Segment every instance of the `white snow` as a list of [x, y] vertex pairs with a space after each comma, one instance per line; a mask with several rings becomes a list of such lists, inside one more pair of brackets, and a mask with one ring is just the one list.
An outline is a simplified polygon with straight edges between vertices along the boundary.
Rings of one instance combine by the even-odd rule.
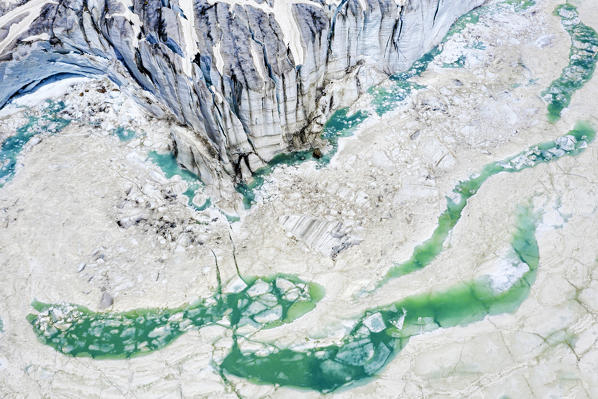
[[213, 48], [213, 52], [217, 69], [221, 75], [223, 75], [224, 63], [224, 61], [220, 51], [221, 45], [219, 41]]
[[44, 40], [49, 40], [50, 37], [49, 34], [44, 32], [44, 33], [39, 34], [30, 36], [24, 39], [21, 40], [24, 42], [30, 42]]
[[114, 13], [106, 15], [106, 18], [123, 17], [131, 23], [132, 28], [134, 32], [133, 36], [133, 46], [138, 48], [138, 36], [141, 30], [142, 23], [138, 15], [131, 11], [130, 7], [133, 7], [133, 3], [132, 0], [122, 0], [121, 3], [123, 6], [125, 11], [122, 13]]
[[496, 271], [489, 276], [492, 288], [498, 292], [503, 292], [509, 289], [515, 282], [519, 281], [524, 274], [529, 271], [529, 266], [518, 259], [501, 259], [498, 264]]
[[33, 21], [38, 18], [43, 7], [47, 4], [56, 4], [56, 1], [40, 0], [32, 0], [0, 17], [0, 26], [6, 26], [12, 20], [19, 17], [24, 17], [20, 22], [10, 25], [9, 32], [7, 36], [0, 42], [0, 54], [4, 51], [9, 44], [17, 37], [28, 29]]
[[266, 79], [266, 72], [262, 60], [263, 60], [263, 56], [259, 47], [258, 44], [252, 41], [250, 47], [252, 58], [257, 72], [261, 79], [264, 80]]
[[[273, 14], [280, 27], [284, 37], [284, 42], [291, 51], [296, 65], [302, 65], [304, 58], [304, 48], [301, 39], [301, 34], [297, 22], [294, 17], [292, 10], [293, 5], [298, 4], [308, 4], [317, 7], [322, 7], [319, 3], [308, 0], [289, 1], [287, 0], [275, 0], [272, 7], [265, 3], [259, 4], [252, 0], [209, 0], [211, 5], [217, 2], [233, 5], [249, 6], [263, 10], [264, 12]], [[335, 4], [339, 1], [327, 0], [327, 4]]]
[[90, 78], [82, 77], [74, 77], [61, 80], [41, 86], [32, 93], [26, 94], [15, 99], [1, 110], [0, 111], [0, 117], [10, 115], [20, 111], [22, 107], [34, 107], [49, 99], [61, 97], [70, 91], [72, 86], [76, 84], [91, 80]]
[[186, 19], [181, 16], [179, 18], [182, 28], [182, 32], [184, 39], [184, 43], [185, 47], [184, 51], [185, 57], [185, 61], [183, 64], [183, 70], [187, 76], [191, 76], [193, 60], [198, 51], [198, 47], [197, 45], [198, 39], [195, 24], [195, 17], [193, 5], [193, 0], [180, 0], [179, 5], [184, 14]]

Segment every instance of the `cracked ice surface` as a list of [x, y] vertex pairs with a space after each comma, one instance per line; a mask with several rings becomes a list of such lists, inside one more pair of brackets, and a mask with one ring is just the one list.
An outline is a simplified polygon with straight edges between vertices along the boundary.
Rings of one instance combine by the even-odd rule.
[[[400, 108], [366, 124], [353, 138], [345, 139], [329, 168], [316, 169], [310, 164], [277, 168], [260, 193], [258, 203], [237, 223], [230, 224], [216, 206], [197, 213], [187, 206], [183, 179], [168, 178], [146, 158], [147, 151], [168, 152], [168, 124], [139, 115], [130, 121], [132, 106], [115, 91], [107, 105], [96, 90], [107, 82], [79, 83], [67, 96], [67, 109], [75, 121], [59, 134], [41, 137], [41, 141], [25, 150], [13, 180], [0, 190], [0, 265], [6, 276], [0, 282], [0, 319], [0, 392], [2, 396], [101, 397], [237, 397], [319, 397], [319, 393], [256, 385], [234, 377], [225, 383], [210, 363], [223, 359], [231, 345], [230, 331], [216, 325], [184, 336], [162, 350], [137, 359], [109, 361], [65, 357], [37, 341], [25, 317], [34, 298], [48, 302], [67, 301], [98, 309], [104, 291], [114, 298], [113, 310], [122, 311], [137, 307], [176, 306], [212, 292], [217, 287], [213, 249], [226, 282], [236, 276], [233, 249], [240, 270], [253, 274], [293, 273], [326, 286], [326, 297], [316, 309], [292, 324], [259, 332], [252, 338], [284, 345], [316, 345], [340, 338], [364, 309], [414, 294], [443, 289], [458, 282], [499, 271], [512, 231], [515, 205], [528, 201], [545, 214], [537, 236], [540, 252], [539, 274], [528, 298], [514, 314], [492, 316], [469, 326], [442, 329], [415, 337], [376, 379], [368, 384], [332, 395], [336, 397], [550, 397], [598, 397], [598, 230], [598, 150], [591, 145], [584, 153], [515, 174], [493, 176], [470, 201], [445, 250], [429, 267], [391, 282], [370, 297], [356, 299], [354, 294], [371, 281], [380, 279], [392, 262], [409, 258], [414, 246], [429, 236], [454, 184], [492, 161], [506, 158], [534, 144], [564, 135], [581, 118], [598, 124], [595, 104], [588, 100], [598, 95], [596, 76], [574, 95], [570, 106], [554, 126], [545, 121], [545, 105], [538, 96], [568, 62], [569, 38], [552, 12], [558, 1], [540, 1], [532, 13], [487, 16], [452, 39], [469, 60], [462, 69], [445, 69], [440, 58], [417, 81], [427, 87], [414, 93]], [[358, 227], [362, 242], [341, 252], [334, 260], [286, 236], [279, 221], [284, 215], [307, 215]], [[583, 0], [578, 9], [582, 20], [598, 30], [598, 11], [591, 0]], [[22, 109], [0, 117], [1, 135], [24, 122]], [[121, 142], [111, 132], [120, 125], [142, 133], [129, 142]], [[125, 228], [116, 225], [125, 216], [137, 221]], [[484, 51], [473, 48], [476, 41], [485, 43]], [[378, 329], [375, 313], [367, 323]]]

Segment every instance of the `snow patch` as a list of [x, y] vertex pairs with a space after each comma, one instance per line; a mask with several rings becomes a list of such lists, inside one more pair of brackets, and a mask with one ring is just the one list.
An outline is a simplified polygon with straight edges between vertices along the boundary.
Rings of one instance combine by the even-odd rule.
[[530, 270], [528, 265], [519, 259], [511, 259], [507, 258], [500, 260], [494, 273], [490, 274], [489, 276], [492, 289], [498, 292], [504, 292], [513, 286], [517, 281], [521, 279], [524, 274]]

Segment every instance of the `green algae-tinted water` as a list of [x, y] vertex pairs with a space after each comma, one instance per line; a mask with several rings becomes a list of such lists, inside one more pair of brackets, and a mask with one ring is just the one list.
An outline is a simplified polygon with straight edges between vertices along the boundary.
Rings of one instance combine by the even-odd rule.
[[[390, 79], [392, 84], [388, 87], [374, 87], [369, 90], [369, 94], [373, 95], [372, 105], [377, 115], [381, 116], [394, 109], [410, 95], [414, 90], [418, 90], [426, 87], [410, 81], [411, 79], [422, 74], [442, 51], [443, 45], [453, 36], [461, 32], [470, 24], [478, 24], [481, 13], [485, 11], [484, 6], [473, 10], [462, 16], [455, 21], [440, 44], [418, 59], [407, 71], [393, 75]], [[465, 59], [461, 60], [464, 66]]]
[[255, 200], [255, 190], [259, 189], [264, 183], [267, 176], [272, 173], [274, 168], [280, 165], [295, 165], [309, 159], [312, 159], [312, 151], [308, 150], [298, 151], [288, 153], [283, 153], [276, 155], [273, 159], [269, 161], [267, 165], [255, 171], [252, 176], [252, 181], [248, 183], [241, 183], [236, 186], [236, 191], [242, 195], [244, 207], [248, 210]]
[[[418, 90], [426, 87], [410, 81], [411, 79], [422, 74], [428, 67], [433, 60], [441, 53], [446, 42], [455, 35], [462, 32], [468, 25], [476, 24], [480, 21], [480, 17], [486, 13], [495, 12], [500, 12], [504, 9], [504, 5], [513, 7], [516, 12], [523, 12], [535, 4], [535, 1], [529, 0], [507, 0], [493, 6], [483, 6], [476, 8], [457, 19], [453, 24], [439, 45], [435, 47], [415, 62], [410, 69], [404, 72], [393, 75], [390, 79], [392, 84], [387, 87], [373, 87], [369, 89], [369, 93], [373, 96], [372, 105], [376, 113], [381, 116], [394, 109], [410, 95], [414, 90]], [[463, 68], [466, 60], [465, 56], [461, 55], [454, 63], [444, 63], [442, 68]], [[480, 41], [474, 43], [473, 48], [479, 50], [483, 50], [487, 47]]]
[[460, 182], [453, 190], [453, 195], [447, 198], [447, 209], [439, 216], [438, 224], [431, 237], [415, 248], [411, 257], [406, 261], [392, 267], [378, 286], [382, 286], [391, 279], [405, 275], [423, 268], [432, 262], [441, 252], [448, 236], [457, 223], [468, 201], [479, 189], [487, 179], [501, 172], [515, 173], [533, 167], [539, 164], [549, 162], [565, 156], [573, 156], [578, 154], [586, 148], [588, 144], [594, 140], [595, 131], [589, 124], [580, 122], [567, 135], [560, 137], [554, 141], [536, 145], [521, 153], [505, 160], [491, 163], [485, 166], [480, 173], [467, 180]]
[[[309, 388], [325, 392], [375, 375], [407, 342], [410, 337], [438, 328], [462, 325], [483, 319], [486, 315], [515, 310], [527, 295], [534, 280], [538, 261], [538, 250], [534, 235], [535, 229], [535, 217], [528, 208], [522, 208], [518, 220], [517, 230], [512, 241], [514, 264], [526, 263], [528, 270], [521, 278], [497, 290], [492, 284], [490, 277], [484, 277], [473, 282], [461, 284], [443, 292], [414, 296], [392, 304], [367, 311], [340, 344], [302, 351], [280, 348], [265, 356], [243, 352], [236, 343], [221, 365], [222, 371], [260, 382]], [[28, 319], [39, 339], [65, 355], [98, 358], [127, 358], [148, 353], [163, 348], [187, 331], [215, 324], [234, 329], [248, 325], [257, 328], [268, 328], [291, 322], [312, 310], [323, 296], [323, 288], [288, 275], [278, 275], [268, 278], [256, 278], [234, 281], [225, 292], [173, 309], [139, 309], [121, 313], [107, 312], [94, 312], [78, 305], [33, 303], [37, 313], [28, 315]]]
[[[387, 87], [371, 87], [368, 92], [373, 96], [372, 105], [377, 115], [381, 116], [394, 109], [410, 95], [414, 90], [418, 90], [426, 87], [410, 81], [411, 79], [422, 74], [442, 51], [444, 44], [453, 36], [461, 32], [470, 24], [478, 24], [481, 13], [485, 11], [485, 7], [479, 7], [462, 16], [453, 24], [440, 44], [418, 59], [407, 71], [396, 74], [390, 77], [391, 85]], [[460, 62], [464, 65], [465, 59], [463, 58]]]
[[526, 10], [536, 4], [534, 0], [505, 0], [504, 3], [505, 4], [513, 6], [517, 12], [521, 12]]
[[562, 110], [568, 107], [571, 101], [572, 95], [591, 79], [598, 59], [598, 35], [595, 30], [580, 22], [576, 7], [570, 4], [562, 4], [557, 7], [554, 13], [561, 18], [561, 24], [571, 37], [571, 45], [568, 64], [561, 73], [542, 94], [548, 104], [548, 118], [552, 123], [560, 119]]
[[410, 95], [415, 90], [424, 88], [424, 86], [418, 84], [410, 81], [413, 77], [421, 75], [428, 67], [429, 65], [441, 51], [439, 45], [432, 50], [424, 55], [413, 64], [410, 69], [404, 72], [394, 75], [390, 78], [391, 84], [389, 87], [374, 87], [368, 90], [373, 97], [372, 104], [377, 115], [381, 116], [394, 109]]
[[223, 371], [255, 382], [312, 389], [323, 392], [327, 392], [371, 378], [381, 371], [385, 366], [407, 343], [410, 337], [437, 329], [469, 324], [481, 320], [487, 316], [516, 310], [527, 296], [534, 281], [539, 260], [538, 246], [535, 237], [536, 217], [529, 208], [520, 208], [516, 232], [512, 240], [513, 258], [513, 268], [519, 268], [523, 265], [526, 271], [518, 278], [497, 288], [491, 276], [485, 276], [473, 281], [459, 284], [444, 291], [412, 296], [391, 304], [366, 311], [349, 333], [337, 344], [299, 350], [270, 346], [270, 353], [266, 354], [242, 350], [240, 345], [236, 344], [220, 366]]
[[65, 128], [71, 121], [60, 116], [59, 113], [66, 108], [64, 102], [47, 101], [46, 105], [42, 112], [41, 116], [27, 115], [28, 122], [17, 129], [16, 134], [6, 139], [0, 146], [0, 188], [10, 180], [14, 175], [18, 157], [20, 153], [28, 142], [35, 136], [41, 133], [48, 133], [53, 134], [59, 132]]
[[243, 196], [243, 202], [246, 209], [250, 208], [255, 199], [255, 190], [259, 189], [264, 183], [266, 176], [272, 173], [272, 170], [279, 165], [296, 165], [305, 161], [310, 160], [316, 161], [319, 166], [327, 165], [338, 150], [338, 139], [352, 135], [356, 127], [364, 121], [368, 116], [367, 112], [361, 111], [349, 114], [349, 108], [343, 108], [336, 111], [326, 123], [321, 138], [328, 142], [329, 147], [328, 151], [319, 158], [315, 158], [311, 150], [296, 151], [289, 153], [282, 153], [277, 155], [265, 166], [254, 172], [250, 183], [241, 183], [236, 186], [236, 190]]
[[118, 137], [120, 141], [125, 142], [131, 141], [132, 139], [136, 137], [136, 134], [134, 130], [125, 128], [121, 126], [120, 126], [115, 129], [113, 133]]
[[465, 65], [466, 60], [466, 56], [465, 55], [461, 55], [457, 60], [451, 63], [443, 63], [442, 67], [445, 68], [454, 68], [452, 69], [459, 68], [463, 68]]
[[66, 304], [45, 304], [37, 301], [32, 304], [38, 313], [28, 315], [28, 319], [39, 339], [44, 343], [67, 355], [97, 358], [127, 358], [148, 353], [163, 348], [187, 331], [218, 323], [233, 329], [248, 325], [257, 328], [269, 328], [293, 321], [312, 310], [324, 295], [322, 287], [314, 283], [307, 283], [294, 276], [280, 274], [269, 278], [253, 278], [237, 281], [227, 293], [217, 293], [212, 297], [204, 299], [172, 309], [138, 309], [122, 313], [108, 312], [95, 312], [81, 306]]
[[[512, 241], [514, 270], [525, 266], [525, 272], [506, 286], [497, 287], [491, 275], [469, 282], [461, 283], [442, 292], [435, 292], [409, 297], [389, 305], [369, 310], [359, 319], [355, 327], [337, 344], [302, 350], [275, 347], [267, 354], [243, 351], [243, 337], [236, 335], [235, 344], [220, 366], [222, 372], [244, 377], [256, 382], [306, 388], [327, 392], [372, 378], [406, 345], [410, 337], [432, 330], [466, 324], [481, 320], [488, 315], [515, 311], [527, 296], [535, 278], [538, 265], [538, 251], [535, 235], [536, 219], [529, 208], [523, 208], [518, 217], [517, 229]], [[282, 277], [289, 289], [280, 288], [276, 278], [247, 281], [237, 292], [219, 293], [210, 298], [174, 309], [142, 309], [124, 313], [94, 312], [78, 306], [33, 304], [39, 313], [28, 317], [41, 341], [68, 355], [107, 358], [131, 357], [162, 348], [188, 330], [217, 323], [237, 331], [237, 327], [250, 325], [256, 328], [266, 328], [290, 322], [313, 309], [323, 294], [321, 287]], [[432, 238], [416, 249], [412, 258], [417, 266], [413, 270], [405, 269], [407, 273], [424, 266], [437, 256], [447, 235], [457, 222], [468, 199], [475, 194], [488, 177], [501, 172], [514, 172], [569, 155], [577, 155], [594, 139], [594, 132], [589, 126], [581, 124], [567, 135], [552, 142], [536, 146], [512, 158], [486, 166], [481, 174], [459, 184], [439, 220], [439, 225]], [[279, 157], [273, 164], [291, 164], [312, 158], [311, 150]], [[163, 157], [164, 171], [168, 178], [180, 173], [178, 165]], [[351, 131], [342, 129], [347, 117], [347, 111], [336, 120], [341, 129], [331, 130], [333, 139]], [[354, 119], [355, 125], [361, 123], [368, 114], [362, 113]], [[507, 3], [528, 7], [529, 1], [511, 1]], [[303, 296], [300, 300], [292, 293], [297, 287]], [[337, 142], [331, 142], [334, 154]], [[321, 164], [329, 162], [329, 158], [322, 160]]]
[[344, 108], [335, 112], [327, 122], [325, 125], [322, 138], [329, 142], [330, 150], [317, 160], [320, 167], [328, 164], [337, 152], [338, 150], [338, 142], [339, 138], [351, 136], [357, 127], [368, 118], [369, 114], [365, 111], [358, 111], [349, 115], [349, 108]]
[[211, 206], [211, 199], [209, 198], [201, 205], [196, 205], [193, 200], [198, 190], [204, 186], [199, 178], [199, 177], [190, 171], [181, 167], [177, 162], [174, 154], [170, 153], [161, 154], [154, 151], [151, 151], [148, 156], [150, 160], [156, 164], [169, 179], [175, 176], [180, 176], [183, 181], [187, 184], [187, 190], [183, 193], [188, 199], [188, 205], [197, 211], [202, 211]]
[[[514, 311], [527, 296], [535, 277], [538, 264], [538, 250], [535, 238], [536, 219], [529, 208], [522, 208], [518, 217], [517, 228], [512, 240], [512, 270], [526, 269], [519, 276], [506, 284], [495, 284], [492, 276], [485, 276], [471, 282], [461, 283], [445, 291], [414, 296], [389, 305], [369, 310], [358, 321], [355, 328], [338, 344], [304, 350], [279, 349], [271, 345], [269, 355], [243, 351], [239, 343], [245, 338], [235, 333], [235, 343], [221, 365], [221, 372], [247, 378], [252, 381], [306, 388], [326, 392], [373, 377], [406, 345], [410, 337], [428, 331], [479, 321], [487, 315]], [[217, 323], [236, 332], [238, 327], [267, 328], [290, 322], [312, 310], [323, 295], [323, 288], [313, 283], [306, 283], [292, 276], [280, 275], [270, 278], [259, 278], [236, 282], [223, 294], [220, 289], [213, 297], [173, 309], [140, 309], [124, 313], [96, 312], [74, 305], [33, 303], [38, 313], [27, 316], [40, 340], [67, 355], [100, 358], [125, 358], [151, 352], [167, 345], [187, 330]], [[487, 165], [479, 175], [458, 184], [454, 191], [456, 198], [448, 200], [447, 210], [441, 217], [433, 239], [439, 242], [456, 223], [468, 198], [475, 194], [488, 177], [501, 172], [515, 172], [568, 155], [580, 154], [594, 138], [594, 130], [587, 124], [579, 123], [574, 130], [554, 141], [535, 146], [513, 157]], [[429, 247], [428, 241], [413, 258], [422, 264], [430, 261], [441, 248]], [[165, 173], [174, 175], [176, 168], [167, 168]]]

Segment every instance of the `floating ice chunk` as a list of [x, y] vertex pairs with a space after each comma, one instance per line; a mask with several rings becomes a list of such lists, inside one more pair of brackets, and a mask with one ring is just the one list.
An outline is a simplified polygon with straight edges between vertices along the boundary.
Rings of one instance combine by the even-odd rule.
[[169, 330], [168, 326], [160, 326], [151, 331], [147, 336], [151, 338], [159, 337], [163, 337], [169, 334]]
[[51, 316], [52, 320], [56, 322], [57, 321], [65, 317], [66, 317], [66, 315], [61, 308], [57, 307], [53, 307], [49, 309], [49, 315]]
[[377, 312], [367, 317], [363, 322], [364, 325], [372, 332], [376, 333], [384, 330], [386, 327], [384, 320], [382, 316], [379, 312]]
[[365, 365], [364, 368], [365, 372], [370, 375], [375, 373], [382, 368], [385, 364], [391, 353], [391, 351], [384, 343], [380, 343], [377, 347], [372, 360]]
[[295, 283], [294, 285], [291, 281], [281, 278], [277, 278], [275, 283], [277, 287], [280, 291], [285, 292], [290, 289], [295, 287]]
[[566, 19], [576, 19], [578, 15], [577, 12], [566, 7], [559, 7], [557, 13], [558, 11], [559, 16]]
[[247, 314], [252, 315], [258, 314], [258, 313], [262, 312], [267, 309], [267, 306], [259, 302], [252, 302], [250, 306], [249, 306], [247, 310]]
[[254, 321], [255, 320], [260, 323], [265, 323], [272, 322], [278, 320], [280, 320], [282, 316], [282, 307], [279, 305], [270, 310], [262, 313], [254, 317]]
[[510, 163], [513, 169], [518, 170], [524, 169], [524, 168], [533, 166], [536, 155], [534, 152], [531, 152], [526, 154], [518, 156], [514, 158], [510, 161]]
[[72, 323], [67, 322], [64, 320], [60, 320], [54, 323], [54, 327], [58, 329], [58, 330], [65, 331], [68, 329], [72, 326]]
[[183, 318], [183, 312], [179, 312], [170, 316], [168, 320], [170, 322], [180, 322]]
[[403, 327], [407, 312], [406, 309], [402, 308], [403, 313], [400, 318], [396, 321], [391, 321], [392, 324], [399, 330], [403, 328]]
[[103, 332], [103, 326], [101, 325], [97, 325], [89, 329], [89, 334], [95, 337], [101, 337]]
[[275, 305], [278, 304], [278, 298], [272, 294], [268, 293], [265, 294], [260, 296], [258, 300], [265, 305], [270, 307]]
[[120, 327], [122, 324], [122, 320], [110, 319], [106, 319], [104, 324], [105, 328], [114, 327]]
[[554, 157], [559, 158], [565, 155], [566, 153], [563, 149], [557, 148], [551, 148], [549, 151]]
[[272, 352], [272, 348], [261, 343], [253, 341], [245, 340], [240, 340], [239, 344], [241, 345], [243, 351], [246, 352], [254, 353], [258, 354], [266, 354], [266, 355]]
[[224, 290], [224, 293], [238, 293], [244, 290], [247, 286], [247, 284], [239, 277], [237, 277], [237, 278], [231, 281]]
[[518, 259], [502, 259], [498, 265], [497, 271], [489, 276], [492, 289], [498, 292], [504, 292], [514, 285], [525, 273], [529, 271], [529, 266]]
[[191, 320], [185, 319], [179, 323], [179, 329], [182, 331], [184, 331], [192, 328], [193, 326]]
[[333, 376], [336, 379], [343, 379], [346, 381], [350, 381], [352, 377], [346, 370], [346, 367], [334, 361], [330, 360], [325, 360], [320, 364], [321, 372], [325, 375]]
[[447, 199], [448, 199], [453, 202], [453, 203], [458, 204], [460, 203], [462, 199], [462, 195], [461, 194], [454, 191], [452, 191], [447, 195]]
[[336, 359], [341, 362], [346, 364], [356, 366], [360, 366], [366, 363], [374, 354], [374, 347], [372, 343], [368, 340], [362, 340], [358, 341], [352, 342], [342, 347], [338, 353]]
[[301, 292], [298, 288], [294, 288], [284, 293], [283, 298], [284, 300], [291, 301], [291, 302], [294, 301], [298, 300], [301, 294]]
[[556, 139], [555, 142], [559, 148], [560, 148], [565, 151], [571, 151], [576, 148], [575, 147], [576, 141], [575, 137], [571, 135], [566, 135], [568, 136], [563, 136]]
[[270, 290], [270, 284], [269, 284], [262, 280], [257, 280], [248, 290], [247, 292], [249, 296], [253, 297], [264, 294]]
[[496, 163], [498, 164], [497, 165], [507, 170], [511, 170], [513, 167], [510, 161], [504, 162], [506, 161], [500, 161]]
[[128, 327], [130, 328], [126, 328], [120, 335], [121, 338], [123, 339], [127, 339], [135, 336], [136, 328], [134, 327]]

